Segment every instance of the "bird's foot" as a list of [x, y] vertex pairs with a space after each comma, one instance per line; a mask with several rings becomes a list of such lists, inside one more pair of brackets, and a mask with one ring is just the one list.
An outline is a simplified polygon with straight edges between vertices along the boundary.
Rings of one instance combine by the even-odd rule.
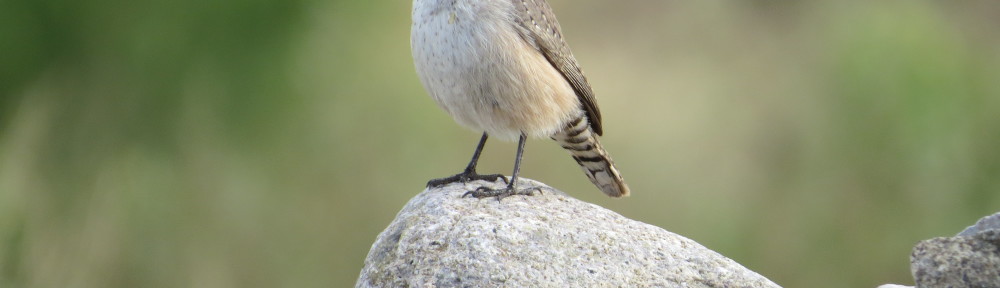
[[482, 175], [478, 174], [474, 171], [467, 171], [448, 177], [431, 180], [427, 182], [427, 187], [434, 188], [457, 182], [466, 183], [478, 180], [483, 180], [491, 182], [495, 182], [499, 179], [502, 180], [505, 184], [509, 182], [503, 174], [492, 174]]
[[540, 187], [531, 187], [524, 189], [519, 189], [512, 183], [503, 188], [495, 189], [484, 187], [480, 187], [475, 190], [466, 192], [462, 197], [470, 196], [481, 199], [481, 198], [494, 197], [499, 201], [509, 196], [518, 195], [533, 196], [536, 191], [541, 192]]

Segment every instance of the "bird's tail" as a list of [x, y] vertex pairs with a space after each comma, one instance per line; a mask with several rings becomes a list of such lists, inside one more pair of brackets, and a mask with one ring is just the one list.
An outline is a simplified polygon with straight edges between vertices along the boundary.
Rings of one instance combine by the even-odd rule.
[[594, 184], [606, 194], [611, 197], [619, 197], [628, 196], [630, 191], [615, 166], [611, 158], [601, 145], [585, 117], [581, 115], [551, 137], [567, 150], [581, 167], [590, 180]]

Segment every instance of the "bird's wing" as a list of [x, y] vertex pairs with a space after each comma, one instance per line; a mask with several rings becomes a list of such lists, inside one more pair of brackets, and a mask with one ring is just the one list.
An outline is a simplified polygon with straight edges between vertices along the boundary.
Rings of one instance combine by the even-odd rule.
[[551, 65], [557, 69], [571, 85], [582, 103], [591, 127], [597, 135], [603, 135], [600, 111], [595, 101], [593, 91], [588, 81], [579, 66], [569, 47], [563, 39], [560, 26], [549, 4], [544, 0], [510, 0], [515, 7], [517, 20], [516, 28], [523, 39], [543, 54]]

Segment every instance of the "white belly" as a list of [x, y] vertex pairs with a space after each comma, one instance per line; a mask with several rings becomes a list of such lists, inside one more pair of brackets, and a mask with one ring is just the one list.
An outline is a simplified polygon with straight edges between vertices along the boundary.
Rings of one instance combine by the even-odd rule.
[[[503, 9], [514, 9], [508, 1], [476, 0], [455, 0], [461, 5], [435, 0], [414, 0], [411, 46], [416, 69], [424, 86], [433, 99], [460, 124], [477, 131], [484, 131], [497, 138], [514, 141], [522, 132], [533, 137], [547, 137], [558, 131], [571, 119], [583, 113], [579, 100], [569, 83], [540, 53], [521, 39], [511, 23], [511, 16]], [[467, 9], [459, 9], [454, 6], [462, 6]]]

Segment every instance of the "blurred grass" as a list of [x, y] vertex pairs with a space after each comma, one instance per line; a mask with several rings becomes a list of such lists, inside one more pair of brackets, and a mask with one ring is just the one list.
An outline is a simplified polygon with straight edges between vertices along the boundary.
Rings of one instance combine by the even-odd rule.
[[[0, 3], [0, 287], [342, 287], [352, 285], [375, 236], [427, 179], [453, 174], [463, 167], [478, 135], [462, 129], [433, 104], [416, 79], [409, 53], [409, 2], [319, 1], [11, 1]], [[624, 201], [602, 198], [563, 151], [545, 140], [529, 142], [522, 173], [628, 216], [690, 237], [787, 287], [872, 287], [882, 283], [910, 283], [908, 257], [912, 244], [923, 239], [954, 234], [1000, 206], [1000, 17], [993, 2], [877, 1], [610, 2], [553, 0], [567, 37], [594, 86], [607, 123], [605, 142], [635, 193]], [[514, 145], [490, 141], [481, 170], [509, 173]]]

